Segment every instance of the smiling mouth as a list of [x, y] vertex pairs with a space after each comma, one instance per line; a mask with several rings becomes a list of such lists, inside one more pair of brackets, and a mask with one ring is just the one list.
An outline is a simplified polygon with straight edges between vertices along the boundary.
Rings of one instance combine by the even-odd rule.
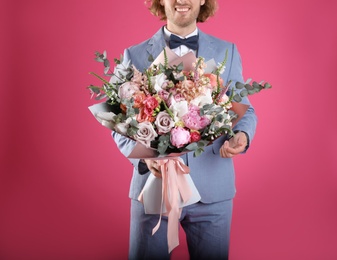
[[175, 7], [176, 11], [181, 12], [185, 12], [189, 11], [189, 8], [187, 7], [176, 7], [176, 9]]

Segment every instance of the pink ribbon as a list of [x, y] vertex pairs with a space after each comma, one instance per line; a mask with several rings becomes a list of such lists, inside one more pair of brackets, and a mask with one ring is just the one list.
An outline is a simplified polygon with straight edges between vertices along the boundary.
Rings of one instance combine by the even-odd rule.
[[[157, 160], [160, 166], [162, 178], [162, 194], [161, 209], [164, 202], [167, 211], [164, 215], [168, 216], [168, 229], [167, 233], [168, 245], [168, 249], [169, 253], [176, 247], [179, 245], [179, 220], [181, 213], [181, 208], [179, 208], [180, 195], [184, 203], [188, 201], [192, 195], [192, 192], [183, 174], [189, 174], [189, 167], [184, 164], [182, 160], [178, 157], [174, 157], [174, 158]], [[158, 223], [152, 230], [152, 236], [156, 233], [160, 226], [161, 220], [163, 214], [161, 211]], [[142, 202], [142, 192], [138, 199]]]

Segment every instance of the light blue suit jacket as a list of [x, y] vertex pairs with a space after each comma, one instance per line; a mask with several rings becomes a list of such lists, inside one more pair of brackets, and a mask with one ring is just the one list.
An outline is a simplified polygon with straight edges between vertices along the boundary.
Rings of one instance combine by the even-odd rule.
[[[199, 157], [194, 157], [192, 152], [182, 156], [184, 161], [190, 168], [190, 175], [201, 196], [201, 202], [208, 203], [221, 201], [233, 198], [235, 194], [235, 176], [233, 163], [232, 159], [221, 158], [219, 154], [219, 150], [225, 140], [225, 137], [220, 137], [211, 145], [205, 148], [205, 150]], [[225, 72], [221, 75], [225, 83], [232, 79], [234, 85], [236, 81], [244, 82], [242, 75], [242, 68], [240, 56], [235, 45], [199, 31], [199, 46], [197, 55], [203, 57], [207, 60], [214, 59], [218, 63], [222, 62], [225, 56], [226, 50], [228, 50], [228, 57]], [[164, 37], [163, 31], [161, 28], [153, 37], [139, 44], [126, 49], [124, 53], [124, 63], [130, 61], [138, 70], [143, 71], [150, 66], [149, 55], [151, 55], [155, 58], [161, 53], [166, 44]], [[255, 133], [257, 120], [254, 110], [249, 101], [248, 98], [244, 98], [243, 103], [250, 105], [246, 113], [236, 125], [233, 130], [239, 130], [248, 133], [250, 143]], [[130, 198], [137, 199], [144, 185], [149, 174], [140, 175], [138, 171], [138, 166], [139, 160], [133, 159], [129, 159], [134, 166], [134, 170], [129, 193]], [[130, 153], [136, 142], [122, 136], [116, 132], [112, 132], [112, 136], [121, 152], [126, 156]]]

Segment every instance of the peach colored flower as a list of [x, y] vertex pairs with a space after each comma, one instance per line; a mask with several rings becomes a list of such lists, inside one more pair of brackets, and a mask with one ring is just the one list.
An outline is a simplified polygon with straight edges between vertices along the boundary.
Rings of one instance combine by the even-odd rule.
[[[217, 86], [217, 75], [210, 73], [205, 73], [204, 76], [208, 78], [210, 82], [210, 84], [213, 90], [216, 90]], [[221, 87], [223, 84], [223, 82], [222, 78], [219, 78], [220, 84]]]

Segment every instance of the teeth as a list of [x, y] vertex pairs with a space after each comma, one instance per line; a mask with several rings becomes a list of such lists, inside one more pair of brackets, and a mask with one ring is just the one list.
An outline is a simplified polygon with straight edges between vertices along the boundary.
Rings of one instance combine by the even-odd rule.
[[177, 11], [183, 12], [188, 11], [188, 8], [176, 8]]

